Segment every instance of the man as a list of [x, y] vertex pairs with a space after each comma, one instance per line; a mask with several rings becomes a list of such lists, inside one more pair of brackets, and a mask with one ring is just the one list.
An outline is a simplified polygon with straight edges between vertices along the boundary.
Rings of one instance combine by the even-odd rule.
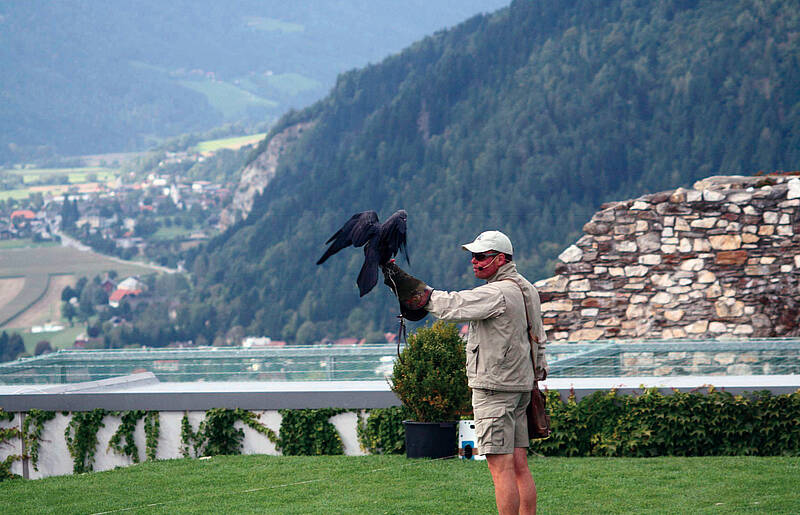
[[[536, 487], [527, 463], [528, 431], [525, 411], [529, 402], [535, 374], [538, 380], [546, 379], [547, 367], [544, 355], [545, 334], [542, 324], [538, 292], [515, 268], [511, 240], [500, 231], [486, 231], [462, 248], [472, 254], [472, 265], [475, 276], [488, 282], [471, 290], [448, 292], [434, 290], [421, 281], [405, 273], [393, 261], [384, 268], [385, 281], [398, 296], [404, 315], [413, 320], [421, 319], [428, 311], [440, 319], [456, 322], [469, 321], [469, 334], [466, 346], [468, 381], [473, 393], [472, 399], [479, 453], [486, 456], [495, 487], [496, 503], [500, 514], [536, 513]], [[528, 333], [528, 322], [535, 342], [533, 364]]]

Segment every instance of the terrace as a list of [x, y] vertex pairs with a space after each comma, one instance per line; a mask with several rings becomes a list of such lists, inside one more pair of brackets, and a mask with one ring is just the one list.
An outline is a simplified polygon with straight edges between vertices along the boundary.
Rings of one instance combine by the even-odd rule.
[[[211, 408], [239, 408], [254, 411], [269, 428], [279, 431], [282, 409], [342, 408], [348, 411], [331, 418], [343, 442], [345, 455], [362, 455], [356, 429], [366, 409], [393, 407], [400, 403], [387, 382], [399, 347], [392, 345], [261, 348], [224, 348], [63, 351], [0, 365], [0, 408], [17, 414], [11, 424], [18, 427], [32, 408], [59, 413], [42, 434], [43, 450], [50, 457], [33, 472], [16, 462], [13, 470], [29, 478], [71, 473], [71, 459], [62, 438], [71, 413], [101, 409], [114, 413], [130, 410], [159, 411], [162, 429], [157, 458], [164, 459], [181, 457], [181, 418], [185, 416], [196, 426]], [[800, 390], [800, 339], [750, 339], [742, 340], [651, 341], [647, 340], [604, 341], [548, 345], [550, 375], [540, 386], [579, 399], [598, 390], [616, 389], [620, 394], [640, 392], [642, 388], [659, 388], [662, 392], [703, 390], [710, 385], [734, 394], [766, 390], [776, 395]], [[245, 426], [244, 453], [279, 454], [272, 441]], [[108, 470], [130, 462], [100, 445], [94, 470]], [[107, 438], [117, 425], [117, 415], [110, 415], [112, 421], [103, 437]], [[10, 448], [0, 454], [0, 458], [15, 451]]]

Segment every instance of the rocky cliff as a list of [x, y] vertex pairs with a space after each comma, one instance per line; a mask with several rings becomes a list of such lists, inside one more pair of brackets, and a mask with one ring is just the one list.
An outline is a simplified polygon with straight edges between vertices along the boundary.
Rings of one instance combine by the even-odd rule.
[[585, 235], [560, 254], [554, 277], [538, 282], [545, 325], [550, 341], [572, 341], [623, 338], [723, 338], [800, 336], [800, 178], [790, 175], [771, 175], [759, 177], [712, 177], [697, 182], [690, 190], [682, 189], [647, 195], [637, 199], [605, 204], [584, 227]]
[[313, 122], [295, 124], [272, 136], [269, 141], [265, 150], [251, 163], [243, 169], [239, 182], [230, 206], [223, 211], [220, 217], [220, 226], [223, 230], [229, 227], [236, 221], [237, 217], [246, 218], [251, 210], [255, 196], [262, 193], [265, 187], [274, 176], [278, 167], [280, 155], [289, 147], [296, 142], [305, 130], [311, 126]]

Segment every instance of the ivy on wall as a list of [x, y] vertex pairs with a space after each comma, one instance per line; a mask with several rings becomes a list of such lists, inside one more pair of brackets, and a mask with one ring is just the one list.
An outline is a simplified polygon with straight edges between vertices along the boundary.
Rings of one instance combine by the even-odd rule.
[[160, 432], [160, 415], [158, 411], [148, 411], [145, 416], [144, 423], [146, 454], [147, 460], [155, 460], [156, 458], [158, 445], [158, 440]]
[[139, 449], [135, 442], [134, 435], [137, 424], [139, 420], [144, 419], [143, 423], [146, 440], [146, 456], [148, 460], [154, 460], [156, 456], [159, 432], [159, 413], [156, 411], [132, 410], [123, 412], [115, 412], [111, 414], [121, 417], [121, 424], [109, 441], [108, 448], [131, 458], [135, 464], [139, 462]]
[[357, 433], [361, 449], [365, 452], [372, 454], [401, 454], [405, 452], [405, 429], [401, 421], [409, 419], [409, 413], [405, 412], [403, 407], [390, 407], [370, 410], [367, 417], [360, 419], [357, 428]]
[[[553, 433], [548, 439], [532, 441], [529, 452], [552, 456], [665, 456], [752, 455], [766, 456], [779, 455], [800, 455], [800, 392], [774, 396], [765, 391], [746, 395], [734, 395], [711, 388], [707, 393], [701, 392], [662, 394], [656, 389], [645, 390], [641, 395], [619, 395], [617, 391], [597, 392], [578, 401], [572, 395], [564, 402], [557, 391], [547, 391]], [[366, 422], [362, 421], [358, 429], [360, 443], [365, 452], [402, 453], [405, 435], [402, 420], [407, 418], [400, 408], [370, 410]]]
[[329, 419], [334, 416], [347, 411], [343, 409], [325, 408], [319, 409], [278, 410], [282, 417], [279, 437], [273, 434], [270, 438], [283, 455], [343, 455], [343, 445], [340, 435]]
[[23, 423], [22, 432], [26, 441], [26, 447], [34, 469], [38, 471], [38, 461], [41, 437], [44, 429], [44, 424], [54, 418], [56, 414], [54, 411], [47, 411], [35, 409], [30, 409]]
[[[17, 476], [11, 472], [11, 467], [13, 463], [21, 458], [19, 455], [13, 454], [0, 461], [0, 481], [14, 477]], [[16, 428], [0, 428], [0, 445], [8, 444], [8, 440], [15, 439], [21, 437], [21, 432]], [[0, 421], [11, 422], [15, 417], [14, 413], [5, 412], [0, 407]]]
[[239, 421], [271, 439], [275, 437], [274, 432], [259, 422], [256, 413], [241, 409], [231, 409], [215, 408], [207, 411], [205, 419], [200, 423], [197, 432], [193, 430], [186, 414], [182, 417], [181, 426], [181, 448], [183, 457], [240, 454], [244, 435], [243, 429], [235, 427], [235, 422]]
[[759, 392], [749, 395], [735, 395], [712, 388], [706, 394], [701, 392], [662, 394], [656, 389], [649, 389], [637, 396], [620, 396], [614, 391], [596, 393], [576, 402], [573, 396], [562, 402], [557, 391], [548, 392], [548, 402], [553, 430], [551, 438], [534, 442], [530, 450], [551, 456], [618, 456], [637, 457], [644, 456], [777, 455], [800, 455], [800, 391], [790, 394], [774, 396], [767, 392]]
[[84, 473], [92, 470], [98, 441], [97, 432], [104, 424], [103, 419], [109, 411], [101, 408], [90, 411], [73, 413], [64, 434], [68, 449], [73, 459], [73, 473]]

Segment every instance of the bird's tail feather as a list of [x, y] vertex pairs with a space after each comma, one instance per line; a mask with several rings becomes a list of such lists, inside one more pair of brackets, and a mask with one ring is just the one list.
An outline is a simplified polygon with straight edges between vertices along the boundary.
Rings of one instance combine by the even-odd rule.
[[378, 279], [378, 266], [376, 261], [368, 259], [365, 259], [357, 279], [357, 283], [360, 292], [360, 296], [362, 297], [371, 291], [377, 283]]

